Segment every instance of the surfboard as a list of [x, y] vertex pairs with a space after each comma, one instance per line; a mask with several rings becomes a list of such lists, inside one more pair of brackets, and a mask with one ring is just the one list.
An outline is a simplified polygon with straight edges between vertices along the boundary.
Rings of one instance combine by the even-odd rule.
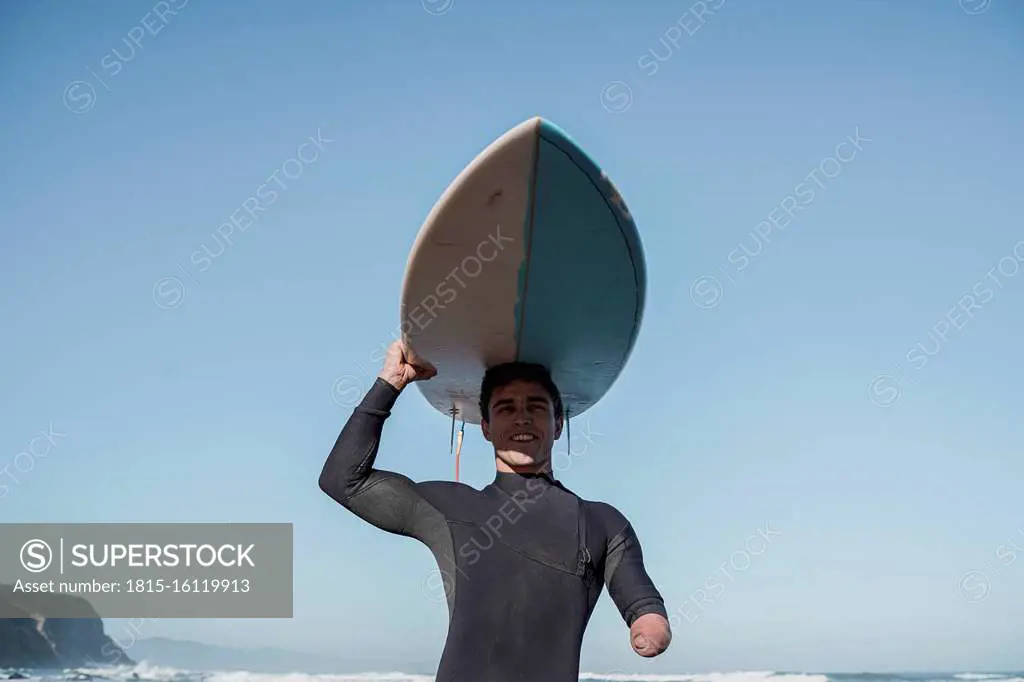
[[559, 126], [536, 116], [507, 131], [476, 156], [450, 184], [430, 212], [415, 239], [405, 270], [400, 307], [402, 338], [413, 356], [436, 367], [436, 377], [415, 384], [432, 407], [465, 423], [480, 424], [479, 388], [486, 369], [515, 360], [542, 364], [549, 369], [571, 418], [585, 412], [607, 393], [623, 369], [633, 349], [641, 325], [646, 295], [646, 267], [642, 244], [632, 214], [606, 173]]

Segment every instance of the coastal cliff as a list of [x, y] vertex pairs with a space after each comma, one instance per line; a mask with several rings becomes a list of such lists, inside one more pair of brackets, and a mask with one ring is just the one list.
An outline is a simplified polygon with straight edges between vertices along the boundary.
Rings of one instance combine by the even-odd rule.
[[55, 668], [121, 664], [134, 665], [121, 648], [105, 634], [102, 620], [84, 598], [67, 595], [48, 595], [49, 600], [74, 600], [80, 603], [80, 610], [93, 615], [81, 618], [47, 618], [40, 616], [24, 604], [12, 590], [12, 586], [0, 583], [0, 655], [0, 668]]

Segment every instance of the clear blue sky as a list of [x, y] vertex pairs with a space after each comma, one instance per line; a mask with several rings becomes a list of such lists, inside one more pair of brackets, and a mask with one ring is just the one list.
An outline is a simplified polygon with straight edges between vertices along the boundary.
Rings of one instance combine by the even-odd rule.
[[[413, 238], [437, 196], [476, 153], [514, 124], [539, 113], [566, 129], [609, 171], [639, 223], [650, 272], [648, 307], [635, 354], [612, 392], [572, 426], [578, 450], [588, 421], [595, 436], [561, 477], [582, 496], [616, 504], [638, 528], [649, 566], [673, 613], [687, 612], [669, 654], [647, 663], [628, 651], [626, 630], [605, 594], [584, 642], [583, 669], [651, 672], [753, 669], [839, 670], [1024, 668], [1024, 551], [1013, 563], [996, 553], [1012, 537], [1024, 549], [1020, 446], [1024, 275], [988, 274], [1024, 237], [1021, 215], [1024, 7], [1008, 0], [943, 0], [856, 3], [727, 1], [700, 23], [686, 2], [481, 2], [389, 3], [166, 2], [179, 12], [159, 20], [147, 2], [60, 2], [4, 3], [0, 10], [4, 181], [0, 187], [0, 415], [0, 468], [50, 424], [65, 437], [0, 499], [2, 521], [283, 521], [295, 523], [295, 617], [292, 621], [158, 621], [143, 633], [382, 658], [393, 668], [426, 669], [438, 659], [447, 616], [443, 603], [422, 594], [433, 561], [425, 548], [361, 524], [317, 490], [319, 470], [349, 411], [331, 398], [334, 380], [359, 371], [396, 327], [401, 276]], [[448, 424], [414, 389], [400, 399], [379, 462], [419, 480], [452, 477]], [[330, 141], [262, 214], [215, 261], [189, 260], [233, 213], [318, 129]], [[767, 522], [780, 534], [699, 611], [685, 601]], [[756, 250], [756, 226], [809, 186], [816, 194], [741, 270], [737, 249]], [[467, 431], [463, 479], [479, 487], [492, 480], [494, 463], [476, 429]], [[163, 310], [154, 301], [155, 283], [176, 276], [186, 287], [179, 306]], [[969, 293], [977, 304], [936, 343], [929, 332]], [[867, 141], [838, 151], [847, 162], [823, 161], [857, 130]], [[958, 579], [970, 569], [989, 573], [988, 591], [974, 578], [959, 592]]]

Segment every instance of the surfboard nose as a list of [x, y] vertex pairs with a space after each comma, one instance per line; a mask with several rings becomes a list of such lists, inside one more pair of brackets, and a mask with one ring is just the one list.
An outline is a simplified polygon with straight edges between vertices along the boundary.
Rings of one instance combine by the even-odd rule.
[[540, 115], [536, 115], [523, 121], [506, 132], [505, 135], [510, 136], [514, 133], [526, 130], [532, 131], [556, 144], [560, 141], [564, 141], [567, 147], [578, 147], [579, 145], [571, 135], [563, 128], [551, 120]]
[[571, 146], [579, 146], [572, 136], [562, 128], [553, 122], [547, 119], [541, 117], [537, 117], [540, 122], [540, 134], [547, 139], [554, 141], [560, 139], [567, 141]]

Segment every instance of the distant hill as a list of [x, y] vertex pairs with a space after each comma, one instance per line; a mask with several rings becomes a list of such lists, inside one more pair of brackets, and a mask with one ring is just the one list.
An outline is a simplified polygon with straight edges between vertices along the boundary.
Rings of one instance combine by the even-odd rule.
[[137, 640], [130, 648], [131, 656], [137, 661], [157, 666], [193, 670], [245, 670], [254, 672], [277, 673], [301, 672], [314, 674], [347, 673], [359, 670], [371, 670], [379, 661], [344, 659], [272, 648], [239, 648], [218, 646], [193, 641], [155, 637]]
[[[35, 593], [28, 595], [13, 591], [13, 585], [0, 583], [0, 668], [43, 668], [80, 667], [92, 665], [108, 665], [114, 662], [131, 665], [133, 661], [105, 634], [103, 622], [87, 600], [79, 596]], [[39, 612], [54, 612], [53, 604], [62, 603], [61, 611], [81, 614], [81, 618], [47, 618], [40, 616]]]

